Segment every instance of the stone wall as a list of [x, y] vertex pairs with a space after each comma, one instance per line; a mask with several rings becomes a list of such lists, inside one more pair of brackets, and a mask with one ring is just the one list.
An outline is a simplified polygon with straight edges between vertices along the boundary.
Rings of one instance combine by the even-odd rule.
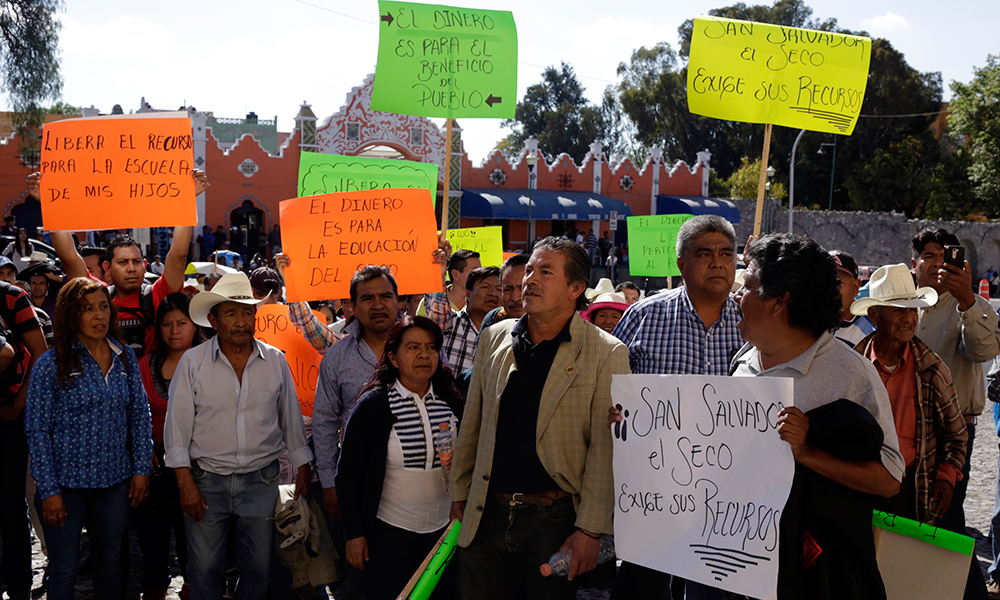
[[[860, 265], [875, 266], [903, 262], [908, 264], [912, 255], [910, 241], [920, 230], [942, 227], [955, 234], [966, 249], [966, 257], [972, 268], [976, 281], [991, 267], [1000, 268], [1000, 222], [936, 221], [908, 219], [901, 213], [795, 210], [793, 220], [793, 233], [813, 238], [825, 248], [842, 250], [852, 254]], [[771, 199], [765, 207], [761, 230], [767, 232], [788, 232], [788, 211], [781, 209], [778, 201]], [[741, 223], [736, 227], [738, 243], [742, 244], [753, 230], [755, 201], [734, 199], [741, 212]]]

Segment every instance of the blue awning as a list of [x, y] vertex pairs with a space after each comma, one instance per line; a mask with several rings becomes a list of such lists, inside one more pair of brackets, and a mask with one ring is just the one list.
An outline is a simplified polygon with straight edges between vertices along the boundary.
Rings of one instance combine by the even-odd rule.
[[661, 215], [668, 214], [691, 214], [695, 215], [712, 214], [722, 216], [734, 225], [740, 223], [740, 213], [738, 208], [732, 201], [701, 196], [657, 195], [657, 214]]
[[619, 221], [632, 214], [631, 208], [623, 202], [603, 195], [576, 191], [533, 190], [523, 189], [473, 189], [463, 188], [463, 195], [461, 203], [461, 217], [489, 219], [518, 219], [525, 220], [529, 218], [529, 196], [531, 205], [530, 217], [534, 220], [609, 220], [611, 211], [617, 211]]

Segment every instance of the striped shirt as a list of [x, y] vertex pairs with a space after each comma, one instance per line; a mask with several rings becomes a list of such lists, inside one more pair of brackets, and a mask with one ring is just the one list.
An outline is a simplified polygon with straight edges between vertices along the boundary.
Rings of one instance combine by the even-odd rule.
[[454, 432], [454, 415], [449, 406], [435, 395], [431, 386], [420, 402], [418, 396], [406, 388], [397, 380], [394, 386], [388, 389], [388, 399], [391, 411], [396, 420], [393, 429], [400, 441], [403, 450], [404, 468], [413, 469], [431, 469], [441, 466], [440, 459], [435, 449], [434, 443], [440, 433], [440, 423], [447, 423]]
[[446, 293], [440, 292], [425, 295], [425, 301], [428, 317], [436, 322], [444, 332], [443, 346], [442, 350], [448, 365], [455, 373], [459, 374], [472, 367], [480, 331], [476, 327], [467, 311], [468, 305], [457, 311], [453, 309]]
[[744, 344], [736, 324], [739, 320], [736, 302], [731, 297], [727, 300], [719, 319], [707, 329], [687, 295], [685, 286], [641, 300], [627, 310], [612, 334], [628, 346], [631, 370], [636, 374], [675, 374], [728, 375], [730, 360]]

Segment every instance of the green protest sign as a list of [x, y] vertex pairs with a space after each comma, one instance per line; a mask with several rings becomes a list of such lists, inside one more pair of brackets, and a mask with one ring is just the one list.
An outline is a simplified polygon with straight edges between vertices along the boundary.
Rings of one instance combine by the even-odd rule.
[[300, 156], [298, 180], [298, 197], [335, 193], [352, 192], [392, 188], [429, 189], [436, 203], [436, 194], [439, 168], [436, 164], [405, 161], [343, 156], [308, 152], [302, 152]]
[[677, 266], [676, 239], [681, 225], [694, 216], [690, 214], [673, 214], [667, 215], [631, 216], [626, 218], [628, 234], [629, 254], [629, 275], [657, 277], [679, 276], [680, 272]]
[[968, 556], [972, 555], [976, 541], [971, 537], [945, 530], [929, 524], [923, 523], [874, 509], [873, 514], [873, 525], [882, 529], [923, 541], [942, 548]]
[[371, 103], [372, 110], [428, 117], [461, 118], [513, 118], [515, 113], [517, 72], [517, 34], [512, 12], [474, 9], [427, 4], [379, 0], [380, 28], [378, 58]]
[[502, 227], [498, 226], [476, 228], [452, 229], [447, 230], [447, 237], [451, 244], [453, 251], [464, 249], [471, 250], [479, 253], [482, 266], [502, 266], [503, 259]]

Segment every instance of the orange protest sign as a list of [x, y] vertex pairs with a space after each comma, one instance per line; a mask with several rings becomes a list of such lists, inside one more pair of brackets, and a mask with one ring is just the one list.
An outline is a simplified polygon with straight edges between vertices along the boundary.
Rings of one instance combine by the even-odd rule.
[[190, 118], [96, 118], [92, 119], [71, 119], [45, 124], [41, 141], [41, 202], [44, 227], [51, 231], [197, 225], [197, 216], [193, 177], [193, 142]]
[[[288, 305], [270, 304], [258, 307], [256, 314], [256, 330], [255, 337], [259, 340], [283, 351], [291, 371], [303, 416], [312, 418], [314, 401], [320, 365], [322, 357], [304, 337], [301, 330], [291, 322]], [[313, 311], [323, 324], [326, 317], [321, 313]]]
[[503, 252], [503, 261], [505, 262], [510, 258], [517, 255], [519, 253], [513, 252]]
[[369, 264], [388, 266], [395, 277], [400, 295], [441, 291], [440, 267], [432, 261], [432, 254], [438, 247], [435, 215], [429, 190], [393, 188], [302, 197], [281, 202], [280, 210], [283, 250], [293, 261], [285, 270], [286, 293], [290, 302], [349, 297], [349, 281], [357, 270]]

